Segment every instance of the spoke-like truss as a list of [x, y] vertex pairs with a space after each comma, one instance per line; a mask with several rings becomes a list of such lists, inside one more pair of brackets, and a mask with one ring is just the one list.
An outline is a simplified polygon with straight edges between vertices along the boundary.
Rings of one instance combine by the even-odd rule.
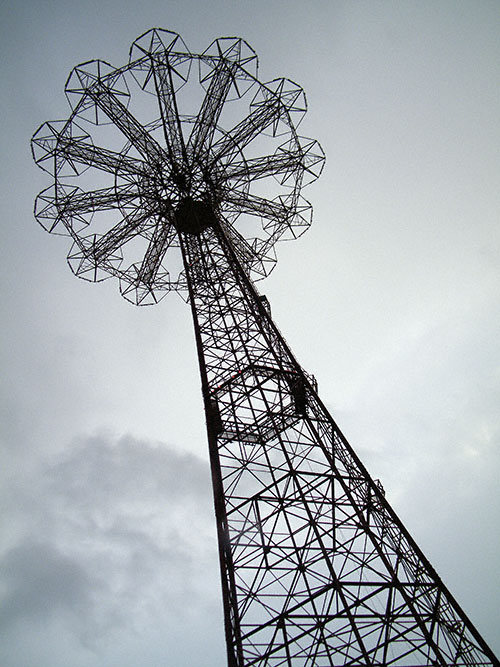
[[383, 487], [371, 478], [319, 398], [314, 381], [298, 364], [272, 320], [266, 298], [257, 294], [251, 279], [266, 276], [275, 264], [274, 246], [279, 239], [298, 237], [310, 225], [311, 207], [300, 195], [301, 187], [319, 176], [324, 157], [316, 141], [299, 137], [296, 128], [306, 108], [303, 90], [285, 78], [262, 84], [257, 78], [257, 59], [251, 48], [239, 38], [217, 39], [202, 55], [192, 55], [177, 34], [154, 28], [133, 43], [128, 64], [119, 69], [97, 60], [74, 68], [65, 88], [73, 109], [68, 120], [45, 123], [33, 136], [34, 160], [54, 177], [54, 183], [37, 197], [34, 214], [46, 230], [72, 238], [68, 259], [74, 274], [92, 281], [117, 276], [123, 296], [137, 304], [155, 303], [169, 290], [185, 290], [192, 310], [205, 406], [218, 536], [229, 667], [334, 667], [500, 666], [494, 655], [432, 568], [385, 499]]
[[[78, 65], [69, 76], [65, 89], [73, 110], [68, 120], [47, 122], [35, 134], [32, 142], [35, 161], [55, 178], [53, 186], [40, 194], [35, 207], [36, 217], [47, 231], [69, 235], [74, 242], [68, 259], [75, 274], [88, 280], [101, 280], [112, 275], [119, 278], [123, 296], [139, 304], [155, 303], [170, 289], [185, 290], [185, 276], [179, 256], [179, 220], [186, 209], [209, 207], [228, 226], [240, 260], [255, 278], [266, 276], [275, 264], [274, 244], [281, 239], [298, 237], [310, 224], [311, 206], [299, 195], [302, 185], [318, 177], [325, 159], [318, 142], [300, 137], [295, 129], [306, 108], [303, 91], [293, 82], [281, 79], [266, 83], [257, 81], [257, 56], [244, 41], [234, 38], [217, 39], [202, 55], [191, 54], [179, 36], [156, 28], [139, 37], [131, 47], [129, 64], [117, 69], [99, 60]], [[100, 135], [106, 125], [118, 149], [103, 148], [91, 135]]]

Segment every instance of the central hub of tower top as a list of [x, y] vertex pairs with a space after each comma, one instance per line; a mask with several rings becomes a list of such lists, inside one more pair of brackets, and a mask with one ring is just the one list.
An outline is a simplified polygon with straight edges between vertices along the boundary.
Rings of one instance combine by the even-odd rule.
[[190, 196], [186, 196], [181, 200], [176, 209], [174, 215], [174, 224], [178, 232], [187, 233], [193, 235], [199, 235], [207, 228], [213, 226], [218, 221], [215, 212], [211, 203], [203, 200], [194, 199]]

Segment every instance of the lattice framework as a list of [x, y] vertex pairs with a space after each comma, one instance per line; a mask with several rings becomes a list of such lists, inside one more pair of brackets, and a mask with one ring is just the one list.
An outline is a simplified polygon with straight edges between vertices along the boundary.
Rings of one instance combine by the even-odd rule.
[[380, 483], [373, 481], [319, 398], [314, 380], [302, 370], [271, 318], [266, 298], [259, 295], [251, 280], [267, 275], [275, 263], [274, 245], [279, 240], [298, 237], [310, 224], [311, 206], [300, 194], [302, 186], [320, 175], [324, 156], [317, 142], [299, 136], [296, 129], [307, 107], [301, 88], [284, 78], [265, 83], [258, 81], [256, 53], [243, 41], [235, 38], [218, 38], [202, 55], [191, 54], [177, 34], [153, 28], [133, 42], [128, 64], [118, 69], [98, 60], [75, 67], [65, 87], [73, 109], [68, 120], [45, 123], [33, 136], [34, 160], [54, 177], [53, 185], [38, 196], [34, 214], [45, 229], [72, 238], [68, 261], [75, 274], [92, 282], [115, 276], [125, 297], [140, 305], [156, 302], [170, 290], [184, 291], [192, 309], [205, 406], [219, 548], [229, 667], [317, 667], [375, 665], [406, 667], [425, 665], [500, 665], [497, 660], [387, 503]]

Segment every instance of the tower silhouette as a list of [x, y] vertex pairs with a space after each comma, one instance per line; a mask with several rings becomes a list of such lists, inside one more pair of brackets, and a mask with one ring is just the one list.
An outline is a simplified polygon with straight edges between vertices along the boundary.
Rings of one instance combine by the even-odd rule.
[[218, 540], [228, 662], [229, 667], [271, 667], [500, 665], [493, 654], [388, 504], [382, 486], [371, 478], [318, 396], [315, 380], [302, 369], [272, 319], [268, 300], [257, 292], [252, 280], [266, 276], [275, 265], [274, 246], [278, 240], [298, 237], [311, 223], [311, 205], [300, 196], [301, 188], [320, 174], [324, 158], [318, 142], [299, 136], [296, 129], [307, 107], [302, 89], [284, 78], [262, 84], [257, 78], [257, 56], [244, 41], [234, 38], [217, 39], [202, 55], [193, 55], [176, 33], [153, 28], [133, 42], [128, 64], [118, 69], [98, 60], [75, 67], [65, 87], [72, 109], [68, 120], [44, 123], [32, 138], [35, 161], [55, 178], [52, 186], [38, 195], [34, 214], [45, 229], [72, 237], [68, 261], [75, 274], [93, 282], [117, 276], [123, 296], [137, 305], [156, 303], [171, 289], [185, 295], [192, 312], [206, 418]]

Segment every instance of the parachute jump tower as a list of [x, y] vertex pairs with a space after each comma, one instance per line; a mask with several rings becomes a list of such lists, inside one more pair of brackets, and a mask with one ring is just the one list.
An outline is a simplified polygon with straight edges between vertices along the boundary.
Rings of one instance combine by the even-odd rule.
[[133, 42], [128, 64], [117, 69], [100, 60], [78, 65], [70, 75], [65, 88], [72, 110], [68, 120], [44, 123], [31, 140], [36, 163], [53, 176], [53, 184], [37, 196], [35, 217], [48, 232], [70, 236], [69, 266], [77, 276], [93, 282], [116, 276], [123, 296], [137, 305], [156, 304], [168, 291], [180, 291], [191, 306], [205, 409], [219, 551], [228, 667], [432, 666], [500, 666], [497, 659], [433, 569], [386, 500], [382, 487], [370, 476], [318, 397], [315, 381], [300, 366], [271, 318], [268, 301], [256, 291], [253, 280], [267, 276], [275, 265], [275, 242], [300, 236], [311, 223], [311, 207], [299, 190], [320, 174], [325, 156], [317, 142], [296, 133], [306, 107], [303, 89], [285, 78], [262, 83], [257, 78], [257, 54], [238, 38], [218, 38], [200, 55], [192, 54], [177, 34], [154, 28]]

